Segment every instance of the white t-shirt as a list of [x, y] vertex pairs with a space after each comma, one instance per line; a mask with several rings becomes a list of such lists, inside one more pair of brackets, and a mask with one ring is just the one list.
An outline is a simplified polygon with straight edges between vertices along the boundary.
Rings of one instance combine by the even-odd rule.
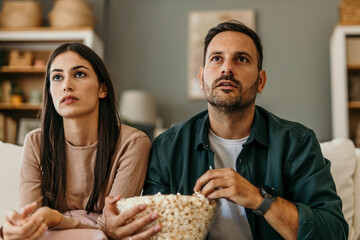
[[[210, 229], [208, 239], [211, 240], [247, 240], [252, 239], [251, 232], [244, 207], [233, 203], [225, 199], [219, 199], [221, 206], [219, 211]], [[242, 139], [232, 140], [220, 138], [210, 130], [209, 133], [209, 140], [211, 148], [215, 154], [214, 159], [215, 168], [232, 168], [236, 171], [236, 160], [242, 149], [243, 144], [247, 141], [248, 137]]]

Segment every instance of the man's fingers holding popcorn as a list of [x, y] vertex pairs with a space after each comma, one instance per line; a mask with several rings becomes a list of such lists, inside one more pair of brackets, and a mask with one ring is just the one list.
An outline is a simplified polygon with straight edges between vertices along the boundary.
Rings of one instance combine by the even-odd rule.
[[224, 198], [245, 207], [252, 208], [252, 200], [256, 195], [256, 198], [259, 194], [258, 189], [238, 173], [230, 168], [223, 168], [221, 169], [209, 170], [198, 179], [194, 187], [194, 191], [199, 192], [203, 195], [211, 199]]

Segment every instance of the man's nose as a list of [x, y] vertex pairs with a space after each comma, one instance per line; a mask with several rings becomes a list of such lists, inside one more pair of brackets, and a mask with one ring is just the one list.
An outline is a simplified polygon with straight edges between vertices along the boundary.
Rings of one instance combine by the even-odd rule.
[[228, 60], [226, 61], [225, 61], [222, 67], [222, 74], [227, 75], [233, 75], [233, 66], [234, 68], [232, 61]]

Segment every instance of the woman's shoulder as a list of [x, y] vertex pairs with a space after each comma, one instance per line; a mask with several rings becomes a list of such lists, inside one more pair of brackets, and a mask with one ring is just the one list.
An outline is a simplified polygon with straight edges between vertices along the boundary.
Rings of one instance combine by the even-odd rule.
[[148, 138], [146, 134], [143, 132], [133, 127], [123, 124], [121, 124], [120, 135], [120, 137], [131, 138], [144, 138], [142, 137]]
[[34, 142], [34, 141], [37, 142], [41, 140], [41, 128], [37, 128], [33, 130], [26, 134], [26, 138], [25, 136], [26, 139], [31, 141]]

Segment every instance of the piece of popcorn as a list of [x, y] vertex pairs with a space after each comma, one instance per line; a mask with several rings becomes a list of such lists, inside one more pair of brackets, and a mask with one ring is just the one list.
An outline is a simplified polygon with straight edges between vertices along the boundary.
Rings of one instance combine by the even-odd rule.
[[155, 221], [147, 226], [143, 230], [148, 229], [155, 224], [160, 223], [163, 230], [150, 239], [159, 239], [157, 240], [166, 239], [183, 240], [187, 239], [191, 240], [204, 239], [207, 233], [207, 231], [218, 207], [218, 202], [208, 199], [200, 194], [195, 194], [191, 196], [177, 194], [163, 195], [159, 194], [148, 196], [142, 196], [118, 200], [117, 205], [120, 213], [129, 209], [141, 203], [145, 203], [148, 207], [144, 211], [133, 218], [129, 222], [144, 216], [150, 212], [154, 212], [159, 214], [159, 218]]

